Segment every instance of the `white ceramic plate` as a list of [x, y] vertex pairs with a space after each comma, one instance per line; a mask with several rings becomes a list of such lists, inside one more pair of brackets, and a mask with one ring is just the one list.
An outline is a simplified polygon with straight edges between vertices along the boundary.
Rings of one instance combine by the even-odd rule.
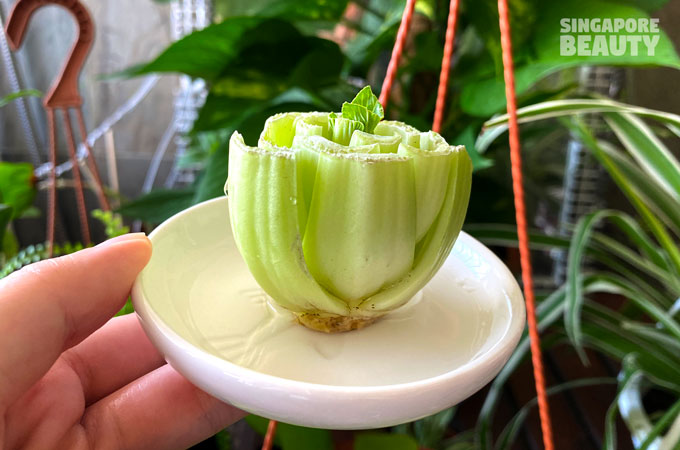
[[197, 205], [172, 217], [150, 234], [154, 255], [133, 286], [132, 300], [146, 333], [172, 366], [201, 389], [240, 408], [265, 417], [304, 426], [335, 429], [360, 429], [390, 426], [427, 416], [460, 402], [488, 383], [500, 370], [516, 346], [524, 326], [525, 314], [523, 299], [517, 283], [502, 262], [484, 246], [463, 232], [448, 259], [435, 277], [410, 303], [363, 330], [331, 335], [311, 331], [295, 323], [291, 314], [272, 305], [250, 274], [235, 245], [229, 224], [227, 198], [220, 198]]

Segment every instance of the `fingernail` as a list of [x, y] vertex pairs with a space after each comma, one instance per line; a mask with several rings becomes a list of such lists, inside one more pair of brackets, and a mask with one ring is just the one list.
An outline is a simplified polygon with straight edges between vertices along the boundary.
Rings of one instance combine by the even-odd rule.
[[105, 241], [97, 245], [96, 247], [105, 246], [116, 243], [125, 242], [123, 241], [133, 240], [146, 239], [146, 234], [142, 232], [135, 233], [130, 233], [115, 237]]

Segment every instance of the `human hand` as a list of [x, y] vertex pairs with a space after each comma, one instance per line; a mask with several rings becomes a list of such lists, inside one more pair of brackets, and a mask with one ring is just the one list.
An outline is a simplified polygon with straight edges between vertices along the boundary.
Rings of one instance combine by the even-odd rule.
[[135, 314], [110, 319], [123, 306], [135, 278], [151, 257], [151, 243], [143, 234], [128, 234], [74, 254], [33, 264], [0, 281], [0, 448], [70, 449], [110, 448], [131, 449], [185, 448], [206, 438], [242, 417], [244, 413], [232, 406], [220, 402], [192, 385], [168, 365], [146, 337]]

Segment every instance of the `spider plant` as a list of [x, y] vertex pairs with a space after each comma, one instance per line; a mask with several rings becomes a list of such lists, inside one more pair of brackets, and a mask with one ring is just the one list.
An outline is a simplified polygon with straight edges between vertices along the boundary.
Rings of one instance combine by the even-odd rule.
[[[612, 401], [605, 418], [603, 447], [609, 449], [616, 448], [615, 417], [619, 413], [629, 429], [634, 446], [640, 449], [653, 448], [664, 449], [677, 448], [680, 442], [680, 323], [678, 319], [680, 284], [680, 164], [658, 136], [664, 133], [673, 137], [680, 137], [680, 116], [597, 98], [558, 100], [535, 104], [518, 110], [519, 123], [556, 119], [572, 130], [592, 152], [630, 202], [635, 214], [614, 210], [596, 211], [584, 217], [575, 225], [571, 238], [556, 237], [535, 233], [531, 236], [534, 249], [562, 248], [568, 251], [566, 283], [541, 302], [537, 311], [540, 330], [552, 329], [551, 342], [567, 339], [586, 364], [587, 358], [584, 349], [589, 348], [620, 362], [621, 371], [617, 379], [618, 393]], [[480, 414], [474, 440], [480, 448], [509, 448], [530, 405], [523, 408], [507, 426], [494, 446], [490, 431], [494, 410], [503, 387], [510, 375], [528, 355], [529, 339], [524, 336], [512, 358], [493, 383]], [[468, 231], [488, 244], [515, 245], [517, 235], [509, 226], [467, 226]], [[673, 403], [653, 421], [644, 409], [641, 399], [650, 388], [663, 391]], [[489, 120], [477, 141], [477, 148], [482, 151], [507, 129], [507, 114]], [[583, 114], [599, 114], [619, 141], [615, 143], [600, 139], [583, 123]], [[607, 379], [574, 380], [551, 389], [553, 393], [583, 385], [613, 382]], [[617, 295], [625, 300], [622, 307], [615, 308], [598, 301], [598, 296], [604, 293]], [[594, 269], [586, 268], [584, 261], [587, 257], [595, 261]], [[604, 222], [610, 227], [606, 233], [597, 228]]]

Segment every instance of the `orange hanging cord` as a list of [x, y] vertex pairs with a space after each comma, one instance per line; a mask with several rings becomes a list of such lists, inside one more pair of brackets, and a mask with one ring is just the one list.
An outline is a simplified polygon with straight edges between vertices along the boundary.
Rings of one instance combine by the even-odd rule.
[[510, 25], [507, 0], [498, 0], [499, 21], [500, 27], [506, 98], [509, 121], [509, 137], [511, 165], [515, 208], [521, 267], [527, 314], [533, 370], [534, 374], [544, 446], [546, 450], [554, 449], [549, 409], [546, 392], [542, 356], [535, 312], [535, 303], [527, 227], [523, 183], [519, 133], [518, 126]]
[[406, 4], [396, 38], [395, 44], [393, 48], [380, 95], [379, 100], [383, 107], [386, 108], [393, 83], [395, 78], [405, 42], [411, 22], [416, 1], [414, 0], [407, 0]]
[[262, 448], [262, 450], [271, 450], [273, 446], [274, 439], [278, 422], [274, 420], [270, 420], [268, 424], [267, 430], [265, 436]]
[[448, 15], [444, 49], [441, 67], [437, 97], [432, 130], [438, 133], [440, 132], [443, 119], [450, 69], [451, 60], [453, 52], [457, 20], [457, 15], [459, 0], [451, 0]]
[[[535, 312], [535, 302], [525, 207], [516, 101], [510, 27], [507, 0], [498, 0], [498, 5], [507, 107], [509, 118], [509, 138], [513, 189], [523, 285], [526, 305], [532, 360], [544, 446], [546, 450], [554, 450], [551, 423], [546, 391], [543, 364]], [[439, 82], [433, 126], [433, 131], [439, 132], [442, 124], [457, 20], [458, 0], [451, 0], [448, 17], [443, 58]], [[396, 74], [415, 6], [415, 0], [407, 0], [406, 4], [379, 99], [382, 105], [386, 107]], [[269, 424], [262, 449], [270, 450], [272, 446], [277, 422], [272, 420]]]

